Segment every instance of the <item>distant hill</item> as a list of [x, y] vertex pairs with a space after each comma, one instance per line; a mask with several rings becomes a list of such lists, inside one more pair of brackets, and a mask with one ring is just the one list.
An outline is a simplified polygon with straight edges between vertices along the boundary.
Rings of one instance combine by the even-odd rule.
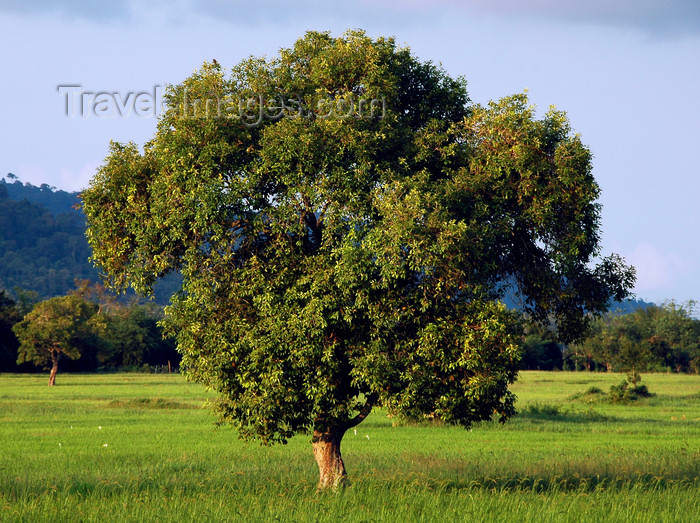
[[644, 300], [634, 299], [630, 299], [622, 302], [613, 302], [610, 306], [609, 311], [614, 314], [622, 315], [631, 313], [639, 309], [646, 309], [649, 307], [657, 305], [652, 302], [645, 302]]
[[[639, 309], [645, 309], [656, 304], [650, 302], [646, 302], [642, 300], [634, 299], [627, 299], [629, 300], [611, 302], [608, 308], [608, 311], [613, 314], [624, 315], [635, 311]], [[506, 291], [503, 301], [506, 306], [511, 309], [522, 310], [523, 308], [521, 296], [515, 291], [513, 287]]]
[[[83, 216], [67, 204], [66, 193], [56, 195], [56, 202], [51, 201], [52, 191], [30, 186], [21, 186], [26, 190], [18, 192], [18, 183], [0, 183], [0, 287], [10, 291], [16, 287], [37, 292], [41, 298], [64, 294], [74, 287], [75, 278], [98, 281], [98, 273], [88, 261], [91, 252], [84, 235], [85, 228]], [[29, 198], [39, 196], [45, 203], [36, 203]], [[60, 214], [52, 213], [52, 209], [68, 209]], [[13, 198], [11, 193], [21, 197]]]
[[[0, 290], [14, 291], [15, 287], [36, 292], [41, 299], [65, 294], [74, 288], [76, 279], [100, 282], [99, 273], [89, 260], [91, 250], [85, 237], [85, 221], [82, 212], [74, 207], [78, 201], [78, 193], [61, 191], [44, 184], [39, 187], [19, 181], [15, 175], [8, 174], [9, 183], [5, 178], [0, 179]], [[156, 286], [156, 301], [161, 304], [167, 304], [171, 295], [180, 287], [180, 278], [175, 275], [166, 278]]]
[[13, 173], [9, 173], [6, 177], [0, 178], [0, 184], [4, 186], [10, 199], [18, 201], [26, 200], [33, 203], [41, 205], [50, 211], [54, 215], [77, 213], [80, 212], [74, 208], [79, 201], [78, 196], [79, 192], [68, 192], [57, 189], [46, 184], [37, 187], [29, 183], [22, 183]]

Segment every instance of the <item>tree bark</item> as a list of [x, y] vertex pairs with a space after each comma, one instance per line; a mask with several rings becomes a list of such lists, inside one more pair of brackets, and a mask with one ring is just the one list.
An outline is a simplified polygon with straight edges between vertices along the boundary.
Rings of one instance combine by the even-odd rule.
[[347, 486], [347, 473], [343, 462], [340, 448], [340, 444], [345, 432], [345, 428], [335, 427], [330, 427], [322, 431], [314, 430], [312, 441], [314, 456], [319, 468], [320, 478], [318, 486], [318, 491], [333, 490]]
[[58, 364], [60, 357], [60, 352], [52, 352], [51, 356], [52, 358], [52, 366], [49, 379], [48, 386], [55, 386], [55, 380], [58, 369]]
[[313, 453], [319, 468], [320, 479], [317, 487], [319, 491], [335, 490], [349, 486], [347, 475], [340, 449], [341, 441], [346, 431], [362, 422], [371, 412], [378, 399], [378, 395], [373, 393], [366, 396], [364, 405], [359, 411], [356, 416], [346, 421], [324, 422], [322, 417], [316, 420], [312, 439]]

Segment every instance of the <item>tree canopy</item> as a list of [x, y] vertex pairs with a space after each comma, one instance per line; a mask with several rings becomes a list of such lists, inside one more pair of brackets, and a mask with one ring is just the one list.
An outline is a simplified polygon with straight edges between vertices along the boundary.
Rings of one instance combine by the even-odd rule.
[[130, 286], [147, 294], [157, 279], [175, 269], [183, 275], [183, 286], [165, 315], [182, 355], [187, 375], [219, 392], [218, 411], [222, 420], [234, 423], [243, 437], [281, 443], [297, 433], [311, 433], [321, 476], [320, 488], [337, 485], [346, 479], [339, 447], [343, 434], [379, 405], [398, 415], [420, 419], [429, 416], [465, 426], [496, 416], [505, 421], [513, 412], [514, 397], [507, 389], [517, 375], [519, 323], [499, 300], [507, 292], [518, 292], [528, 313], [537, 319], [554, 318], [564, 339], [576, 339], [585, 329], [590, 315], [604, 311], [611, 299], [624, 299], [634, 280], [633, 270], [615, 256], [599, 259], [599, 189], [591, 173], [591, 153], [571, 131], [565, 115], [553, 108], [538, 120], [524, 95], [515, 95], [482, 107], [470, 103], [463, 78], [451, 78], [439, 65], [423, 62], [388, 38], [372, 40], [359, 30], [336, 37], [313, 31], [271, 59], [249, 57], [227, 74], [217, 62], [207, 64], [167, 92], [168, 108], [153, 139], [140, 151], [135, 144], [112, 143], [110, 153], [82, 197], [94, 259], [116, 289]]
[[18, 354], [18, 363], [31, 362], [37, 365], [45, 365], [51, 368], [49, 385], [54, 385], [59, 362], [63, 355], [71, 359], [79, 359], [84, 347], [94, 341], [95, 335], [102, 327], [98, 318], [96, 318], [97, 306], [75, 295], [68, 295], [49, 299], [38, 303], [20, 322], [14, 325], [13, 329], [20, 343]]

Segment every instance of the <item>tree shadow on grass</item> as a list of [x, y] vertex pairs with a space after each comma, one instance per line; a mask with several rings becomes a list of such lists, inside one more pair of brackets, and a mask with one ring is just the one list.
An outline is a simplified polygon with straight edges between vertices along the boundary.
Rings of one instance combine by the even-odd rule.
[[620, 421], [619, 418], [614, 417], [600, 413], [591, 409], [582, 411], [569, 407], [565, 407], [555, 404], [539, 403], [535, 403], [526, 406], [518, 411], [514, 419], [521, 420], [562, 421], [560, 422], [579, 423], [604, 422]]
[[642, 489], [646, 491], [661, 491], [671, 488], [679, 488], [693, 490], [700, 487], [700, 478], [689, 475], [681, 475], [658, 473], [631, 473], [602, 472], [594, 474], [581, 474], [574, 472], [568, 474], [536, 475], [517, 474], [497, 476], [480, 475], [456, 479], [440, 479], [428, 477], [416, 477], [408, 485], [438, 492], [469, 491], [485, 491], [497, 493], [518, 492], [528, 492], [540, 494], [565, 492], [566, 493], [588, 493], [600, 491], [609, 491], [618, 492], [635, 489]]
[[559, 463], [546, 460], [521, 466], [506, 463], [476, 462], [465, 460], [446, 460], [428, 456], [413, 455], [404, 457], [404, 469], [400, 471], [394, 469], [394, 474], [388, 469], [365, 480], [371, 482], [378, 480], [392, 489], [416, 489], [440, 492], [467, 491], [553, 493], [562, 492], [589, 493], [603, 490], [616, 492], [635, 489], [650, 491], [659, 491], [671, 488], [696, 489], [700, 487], [700, 464], [691, 462], [677, 464], [671, 469], [661, 463], [638, 463], [633, 460], [622, 460], [618, 462], [596, 457], [565, 463]]

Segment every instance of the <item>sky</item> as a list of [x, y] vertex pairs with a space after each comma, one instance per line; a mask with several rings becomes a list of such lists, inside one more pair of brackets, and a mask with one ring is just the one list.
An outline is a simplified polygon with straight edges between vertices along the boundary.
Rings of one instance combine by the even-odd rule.
[[[155, 133], [158, 109], [165, 85], [179, 83], [212, 58], [229, 68], [250, 55], [272, 57], [310, 30], [329, 31], [336, 37], [348, 29], [362, 28], [372, 37], [393, 36], [400, 45], [408, 45], [419, 59], [441, 63], [450, 76], [465, 76], [472, 101], [480, 104], [525, 91], [541, 116], [552, 104], [568, 114], [572, 126], [593, 153], [594, 175], [601, 188], [602, 219], [601, 254], [618, 253], [637, 268], [636, 298], [652, 301], [700, 299], [700, 242], [696, 235], [700, 217], [700, 4], [697, 0], [487, 0], [439, 1], [361, 0], [343, 3], [312, 1], [126, 0], [103, 2], [87, 0], [0, 0], [0, 176], [13, 172], [21, 181], [75, 192], [86, 187], [107, 153], [110, 140], [143, 144]], [[122, 107], [98, 114], [82, 93], [109, 93]]]

